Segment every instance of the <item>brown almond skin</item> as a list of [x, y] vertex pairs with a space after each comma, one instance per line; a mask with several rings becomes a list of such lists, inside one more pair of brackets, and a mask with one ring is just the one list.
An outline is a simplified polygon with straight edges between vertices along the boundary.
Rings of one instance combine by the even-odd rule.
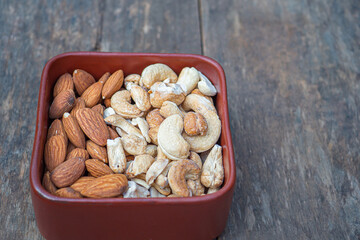
[[113, 129], [109, 126], [108, 125], [109, 135], [110, 138], [108, 138], [113, 140], [119, 137], [118, 133]]
[[109, 174], [111, 175], [106, 175], [95, 179], [88, 184], [87, 185], [81, 192], [82, 195], [87, 197], [94, 198], [107, 198], [119, 196], [121, 194], [127, 189], [128, 183], [126, 176], [123, 174]]
[[56, 191], [55, 194], [56, 195], [60, 197], [71, 198], [82, 198], [81, 194], [70, 187], [65, 187], [67, 188], [61, 188]]
[[91, 176], [84, 176], [80, 177], [75, 183], [73, 183], [70, 187], [76, 191], [80, 192], [85, 188], [87, 184], [91, 182], [91, 181], [95, 179], [95, 177]]
[[123, 85], [124, 75], [122, 70], [118, 70], [111, 75], [105, 83], [102, 90], [102, 99], [106, 99], [111, 98], [112, 95], [119, 90], [120, 90], [121, 86]]
[[72, 77], [69, 73], [64, 73], [66, 74], [61, 75], [56, 82], [53, 91], [53, 97], [55, 97], [61, 92], [69, 89], [74, 90], [74, 85]]
[[100, 104], [96, 104], [98, 105], [93, 106], [91, 109], [96, 112], [97, 112], [101, 115], [103, 116], [104, 112], [104, 106]]
[[51, 181], [59, 188], [67, 187], [74, 183], [77, 180], [82, 176], [85, 170], [85, 166], [84, 159], [82, 158], [77, 157], [68, 160], [64, 162], [59, 165], [52, 171], [51, 176]]
[[69, 139], [69, 141], [77, 147], [80, 148], [85, 148], [85, 136], [78, 123], [75, 117], [68, 113], [64, 113], [62, 120], [63, 125], [66, 133]]
[[77, 93], [81, 96], [86, 89], [94, 83], [95, 83], [95, 80], [93, 76], [87, 72], [83, 70], [79, 69], [75, 69], [73, 73], [73, 80]]
[[79, 109], [81, 109], [86, 107], [84, 99], [80, 98], [82, 97], [77, 97], [79, 98], [76, 98], [75, 103], [72, 110], [71, 110], [70, 114], [74, 117], [75, 117], [76, 111]]
[[89, 159], [85, 161], [86, 168], [89, 173], [93, 176], [97, 178], [98, 177], [105, 176], [103, 175], [113, 174], [113, 172], [108, 165], [107, 165], [101, 161], [96, 159]]
[[99, 78], [98, 82], [102, 82], [104, 84], [109, 78], [111, 74], [109, 72], [105, 72], [107, 73], [104, 73], [100, 79]]
[[54, 195], [57, 190], [57, 187], [53, 184], [50, 178], [50, 172], [49, 171], [45, 172], [45, 173], [43, 177], [42, 184], [45, 189], [50, 193]]
[[97, 82], [93, 84], [86, 89], [81, 96], [82, 99], [84, 99], [86, 107], [92, 108], [94, 106], [100, 101], [101, 97], [101, 93], [103, 86], [103, 82]]
[[107, 149], [98, 145], [92, 141], [90, 140], [89, 139], [86, 143], [86, 148], [91, 157], [95, 159], [98, 159], [105, 163], [108, 163], [107, 153]]
[[110, 98], [108, 99], [104, 99], [104, 104], [106, 108], [109, 107], [111, 107], [111, 99]]
[[52, 119], [61, 118], [62, 116], [65, 112], [69, 112], [72, 108], [75, 102], [75, 94], [73, 90], [69, 89], [70, 90], [65, 90], [59, 93], [54, 99], [50, 107], [49, 111], [49, 115], [50, 119]]
[[68, 142], [68, 144], [66, 152], [66, 156], [73, 150], [77, 147], [75, 146], [70, 142]]
[[57, 119], [55, 119], [50, 126], [48, 130], [47, 139], [48, 139], [53, 136], [59, 135], [63, 136], [66, 140], [66, 141], [68, 140], [67, 135], [64, 128], [62, 123], [61, 120]]
[[83, 131], [92, 141], [101, 146], [105, 146], [107, 142], [107, 139], [109, 139], [109, 132], [106, 124], [102, 116], [98, 113], [88, 108], [84, 108], [77, 111], [76, 118], [80, 126]]
[[80, 148], [77, 148], [73, 149], [68, 155], [67, 153], [66, 160], [77, 157], [80, 157], [86, 160], [89, 159], [89, 154], [87, 150]]
[[44, 160], [46, 167], [50, 172], [52, 171], [65, 160], [67, 145], [67, 141], [64, 137], [60, 135], [56, 135], [48, 139], [45, 145], [44, 156]]

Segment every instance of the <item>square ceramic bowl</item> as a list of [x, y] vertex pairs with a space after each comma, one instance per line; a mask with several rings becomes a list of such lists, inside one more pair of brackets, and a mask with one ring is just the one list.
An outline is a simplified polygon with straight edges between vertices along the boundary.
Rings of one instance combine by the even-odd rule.
[[[31, 164], [30, 177], [32, 201], [39, 230], [46, 239], [173, 239], [212, 239], [218, 236], [225, 228], [232, 199], [235, 181], [235, 166], [232, 141], [230, 132], [225, 75], [223, 69], [216, 61], [204, 56], [187, 54], [114, 53], [79, 52], [60, 54], [48, 61], [42, 72], [38, 103], [36, 129]], [[49, 121], [48, 114], [49, 107], [52, 101], [52, 89], [57, 78], [65, 72], [72, 73], [77, 67], [89, 72], [97, 79], [105, 72], [113, 72], [119, 69], [123, 69], [125, 75], [132, 73], [140, 74], [145, 67], [155, 63], [163, 63], [169, 65], [178, 75], [183, 67], [194, 67], [206, 75], [213, 83], [218, 91], [215, 102], [222, 124], [222, 132], [219, 142], [223, 148], [223, 157], [225, 176], [223, 187], [218, 192], [200, 197], [178, 198], [155, 198], [133, 199], [112, 198], [104, 199], [77, 199], [61, 198], [50, 194], [41, 185], [44, 168], [43, 155]]]

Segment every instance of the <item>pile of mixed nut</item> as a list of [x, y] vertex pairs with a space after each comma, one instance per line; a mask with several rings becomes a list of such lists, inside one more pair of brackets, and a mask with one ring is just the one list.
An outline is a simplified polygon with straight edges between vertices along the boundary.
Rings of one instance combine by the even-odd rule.
[[159, 63], [146, 66], [141, 75], [131, 74], [125, 77], [123, 71], [119, 70], [111, 74], [107, 72], [97, 81], [90, 73], [77, 68], [72, 75], [66, 72], [56, 81], [53, 91], [54, 99], [49, 110], [49, 118], [53, 120], [48, 130], [44, 154], [45, 171], [42, 182], [45, 189], [54, 195], [71, 198], [108, 198], [112, 197], [131, 198], [154, 197], [179, 197], [200, 196], [218, 191], [223, 183], [224, 175], [221, 146], [217, 144], [221, 131], [221, 122], [214, 105], [212, 97], [218, 93], [207, 77], [193, 67], [184, 67], [179, 76], [167, 65]]

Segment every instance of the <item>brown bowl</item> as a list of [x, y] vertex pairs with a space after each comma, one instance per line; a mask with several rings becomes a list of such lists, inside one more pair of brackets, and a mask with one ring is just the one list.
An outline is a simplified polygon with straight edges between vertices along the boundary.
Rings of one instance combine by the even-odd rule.
[[[46, 239], [171, 239], [212, 239], [218, 236], [225, 228], [232, 199], [235, 181], [235, 166], [232, 141], [229, 124], [225, 75], [223, 69], [216, 61], [204, 56], [187, 54], [116, 53], [76, 52], [59, 55], [51, 59], [45, 66], [42, 73], [38, 103], [36, 129], [30, 171], [30, 177], [32, 201], [39, 230]], [[119, 69], [123, 69], [125, 74], [136, 73], [140, 74], [145, 67], [154, 63], [163, 63], [168, 65], [178, 74], [184, 66], [194, 67], [205, 74], [213, 83], [218, 91], [216, 99], [216, 106], [222, 122], [222, 133], [220, 139], [220, 143], [223, 148], [223, 159], [225, 171], [225, 178], [223, 186], [218, 192], [200, 197], [178, 198], [154, 198], [132, 199], [115, 198], [101, 199], [91, 199], [87, 198], [79, 199], [61, 198], [50, 194], [43, 187], [41, 183], [44, 169], [43, 155], [49, 121], [48, 114], [49, 107], [52, 100], [52, 90], [56, 80], [60, 75], [66, 72], [72, 73], [76, 68], [84, 69], [98, 79], [105, 72], [113, 72]]]

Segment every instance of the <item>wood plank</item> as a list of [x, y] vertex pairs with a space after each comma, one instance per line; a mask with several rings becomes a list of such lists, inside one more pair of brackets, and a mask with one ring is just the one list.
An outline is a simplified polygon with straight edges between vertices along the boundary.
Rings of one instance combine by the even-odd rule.
[[315, 1], [243, 0], [230, 0], [222, 1], [210, 0], [201, 2], [201, 9], [204, 44], [204, 54], [218, 60], [224, 67], [227, 77], [231, 123], [237, 164], [237, 184], [227, 228], [219, 239], [358, 239], [360, 235], [360, 166], [359, 151], [360, 53], [360, 10], [358, 1], [319, 0]]
[[0, 151], [0, 233], [1, 239], [42, 239], [37, 227], [31, 201], [29, 182], [29, 169], [35, 126], [38, 92], [42, 68], [48, 59], [64, 51], [93, 50], [97, 39], [97, 27], [100, 21], [99, 5], [97, 1], [57, 1], [34, 0], [30, 1], [0, 1], [0, 36], [0, 50], [1, 54], [0, 67], [1, 72], [0, 81], [0, 134], [1, 138]]
[[180, 53], [190, 53], [201, 54], [201, 40], [199, 26], [199, 20], [197, 4], [196, 0], [173, 1], [169, 0], [165, 1], [157, 0], [146, 1], [142, 0], [128, 1], [120, 1], [112, 0], [106, 2], [102, 37], [101, 46], [102, 51], [142, 52]]

